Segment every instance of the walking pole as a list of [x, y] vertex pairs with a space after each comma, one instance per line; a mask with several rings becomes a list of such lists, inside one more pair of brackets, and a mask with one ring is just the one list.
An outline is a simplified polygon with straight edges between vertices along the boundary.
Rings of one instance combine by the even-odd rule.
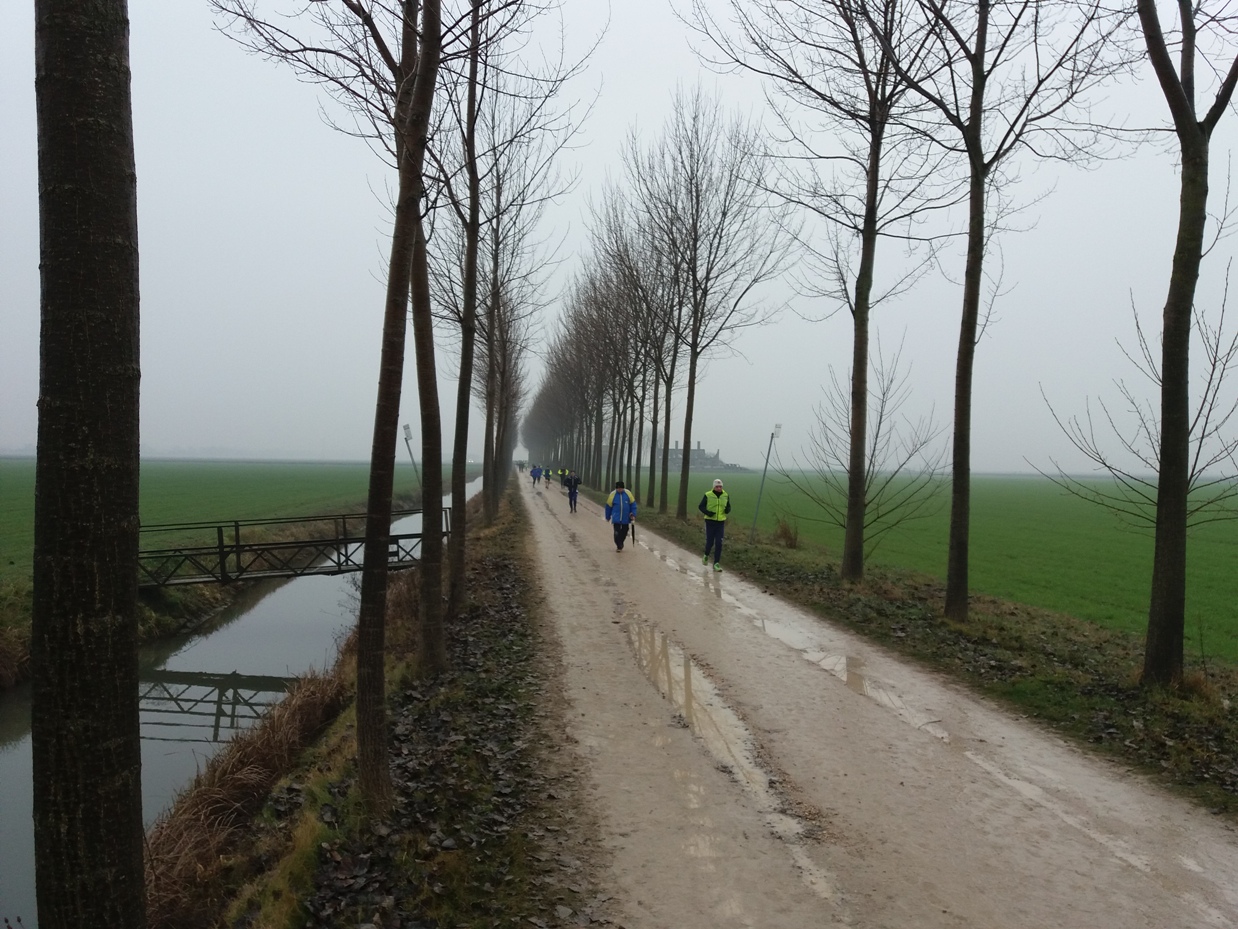
[[[635, 544], [636, 541], [636, 525], [634, 519], [634, 513], [629, 518], [629, 522], [631, 530], [632, 539]], [[635, 506], [635, 498], [629, 491], [629, 495], [632, 505]]]
[[780, 436], [781, 424], [776, 424], [770, 437], [761, 483], [759, 487], [758, 496], [755, 509], [753, 522], [748, 541], [750, 545], [754, 540], [759, 513], [759, 509], [768, 467], [768, 465], [774, 439]]

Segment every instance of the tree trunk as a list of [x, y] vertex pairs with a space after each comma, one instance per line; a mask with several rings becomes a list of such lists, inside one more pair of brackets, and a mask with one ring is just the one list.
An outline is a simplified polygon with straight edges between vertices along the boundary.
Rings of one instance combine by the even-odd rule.
[[634, 499], [639, 499], [641, 490], [642, 476], [641, 458], [643, 454], [644, 444], [645, 405], [647, 378], [642, 375], [642, 383], [639, 396], [639, 404], [636, 414], [636, 425], [635, 448], [632, 460], [631, 467], [633, 473]]
[[963, 306], [956, 363], [953, 450], [953, 476], [949, 534], [946, 598], [944, 612], [948, 618], [961, 621], [968, 616], [970, 499], [970, 441], [973, 370], [982, 283], [985, 225], [985, 179], [981, 170], [973, 169], [969, 195], [969, 222], [967, 255], [965, 269]]
[[685, 402], [683, 444], [683, 455], [681, 467], [681, 481], [677, 497], [676, 517], [682, 521], [687, 521], [687, 502], [689, 490], [692, 425], [695, 395], [698, 354], [694, 350], [689, 352], [689, 363], [687, 383], [687, 394]]
[[1163, 313], [1161, 380], [1161, 427], [1154, 554], [1143, 676], [1145, 684], [1174, 685], [1181, 680], [1183, 668], [1186, 585], [1187, 510], [1190, 474], [1189, 348], [1195, 292], [1203, 248], [1208, 190], [1208, 142], [1202, 136], [1191, 144], [1183, 143], [1179, 224], [1168, 294]]
[[856, 280], [853, 314], [853, 354], [851, 378], [851, 412], [850, 416], [847, 508], [840, 576], [843, 581], [855, 583], [863, 580], [867, 485], [867, 428], [870, 307], [878, 233], [877, 221], [880, 193], [879, 175], [882, 153], [882, 130], [877, 126], [870, 144], [866, 192], [865, 213], [861, 237], [861, 260]]
[[949, 619], [965, 620], [968, 616], [970, 503], [970, 442], [973, 369], [983, 275], [986, 230], [985, 211], [987, 168], [982, 150], [984, 105], [986, 84], [985, 71], [990, 0], [981, 0], [977, 5], [975, 52], [971, 59], [972, 77], [969, 115], [963, 140], [970, 170], [968, 237], [959, 343], [956, 364], [951, 507], [948, 550], [947, 579], [944, 613]]
[[466, 543], [466, 474], [468, 435], [471, 407], [476, 329], [477, 281], [480, 230], [480, 187], [475, 146], [478, 72], [480, 49], [480, 0], [472, 0], [470, 35], [471, 39], [464, 139], [465, 162], [468, 179], [462, 290], [461, 344], [451, 479], [452, 494], [451, 521], [454, 530], [449, 537], [449, 559], [450, 573], [447, 614], [453, 618], [462, 607]]
[[416, 223], [412, 269], [412, 315], [422, 430], [424, 470], [425, 474], [422, 520], [421, 570], [420, 672], [428, 677], [436, 676], [448, 667], [443, 615], [442, 584], [443, 539], [442, 438], [433, 337], [432, 309], [424, 228], [419, 216]]
[[[392, 801], [392, 788], [387, 763], [388, 752], [384, 663], [389, 541], [397, 432], [403, 379], [410, 266], [412, 255], [420, 185], [408, 156], [401, 158], [397, 196], [391, 242], [376, 406], [370, 465], [365, 546], [363, 558], [357, 645], [357, 726], [359, 786], [369, 810], [379, 816]], [[422, 506], [429, 504], [431, 464], [423, 452]]]
[[668, 382], [664, 402], [664, 427], [659, 494], [659, 514], [667, 514], [669, 507], [669, 493], [668, 489], [669, 469], [669, 452], [671, 429], [671, 418], [672, 392]]
[[661, 384], [661, 378], [654, 372], [654, 394], [651, 405], [651, 425], [649, 471], [649, 478], [646, 496], [646, 506], [651, 512], [653, 508], [655, 487], [657, 483], [655, 479], [655, 470], [657, 459], [658, 445], [659, 409], [659, 392]]
[[131, 107], [127, 7], [124, 0], [104, 0], [88, 5], [61, 0], [35, 0], [35, 19], [41, 295], [40, 383], [31, 640], [33, 676], [32, 745], [37, 918], [44, 929], [110, 926], [138, 929], [146, 924], [138, 704], [137, 613], [139, 454], [139, 306], [136, 183]]
[[609, 435], [607, 446], [605, 473], [605, 487], [612, 487], [615, 480], [616, 463], [616, 453], [619, 441], [620, 415], [620, 408], [618, 402], [612, 402]]
[[[442, 495], [441, 428], [431, 342], [426, 376], [422, 354], [426, 324], [417, 324], [429, 316], [428, 277], [419, 212], [427, 132], [439, 61], [439, 0], [425, 0], [415, 79], [408, 100], [398, 103], [395, 130], [399, 178], [385, 308], [378, 391], [371, 455], [366, 534], [358, 624], [357, 689], [358, 784], [369, 815], [380, 816], [389, 808], [393, 796], [388, 761], [384, 666], [388, 547], [409, 296], [411, 284], [423, 447], [423, 520], [421, 625], [441, 625]], [[416, 36], [409, 9], [404, 27], [404, 55], [407, 63]], [[431, 654], [423, 666], [433, 671], [436, 655]], [[433, 600], [427, 600], [427, 587], [433, 590]]]
[[497, 506], [495, 496], [495, 489], [498, 481], [496, 448], [497, 416], [495, 391], [493, 385], [494, 377], [493, 362], [488, 360], [483, 393], [485, 400], [485, 414], [483, 444], [483, 493], [484, 517], [487, 525], [492, 524], [497, 514]]

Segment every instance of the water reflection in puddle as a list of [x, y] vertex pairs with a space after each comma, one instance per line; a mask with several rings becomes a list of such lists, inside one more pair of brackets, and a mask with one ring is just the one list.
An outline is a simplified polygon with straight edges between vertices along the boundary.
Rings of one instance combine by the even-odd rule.
[[947, 743], [950, 741], [950, 734], [939, 725], [940, 720], [908, 706], [900, 696], [863, 674], [864, 661], [857, 657], [806, 651], [804, 657], [843, 680], [848, 688], [854, 692], [870, 698], [916, 728], [922, 730]]
[[626, 628], [628, 640], [639, 667], [703, 744], [720, 767], [727, 771], [752, 799], [773, 834], [784, 842], [805, 884], [825, 900], [834, 898], [833, 886], [825, 872], [812, 862], [803, 848], [805, 825], [802, 820], [785, 812], [783, 803], [771, 786], [771, 778], [756, 759], [752, 739], [742, 721], [726, 704], [709, 679], [665, 633], [646, 623], [629, 623]]
[[950, 734], [934, 716], [909, 706], [897, 693], [864, 673], [864, 661], [857, 657], [823, 651], [821, 647], [821, 630], [808, 623], [785, 622], [768, 616], [748, 606], [723, 588], [721, 574], [703, 569], [700, 573], [685, 569], [665, 552], [651, 548], [651, 552], [684, 576], [689, 583], [704, 587], [729, 606], [739, 615], [749, 620], [764, 633], [798, 651], [806, 659], [841, 679], [850, 690], [875, 701], [915, 728], [926, 732], [946, 743], [950, 742]]
[[[719, 574], [703, 569], [698, 573], [691, 562], [682, 565], [672, 556], [653, 548], [649, 549], [694, 587], [707, 589], [767, 635], [792, 648], [809, 661], [841, 680], [852, 692], [867, 697], [909, 724], [948, 744], [952, 734], [931, 714], [907, 704], [894, 689], [868, 675], [863, 658], [845, 653], [847, 638], [831, 634], [826, 621], [802, 615], [773, 598], [767, 599], [741, 582], [738, 587], [762, 599], [764, 609], [754, 610], [725, 589]], [[682, 659], [684, 670], [672, 678], [670, 672], [681, 660], [681, 652], [650, 627], [631, 627], [628, 634], [642, 667], [663, 693], [675, 706], [690, 705], [680, 713], [691, 723], [728, 712], [701, 673], [687, 658]], [[1109, 834], [1056, 799], [1049, 790], [1004, 770], [998, 763], [974, 750], [963, 751], [964, 757], [1029, 801], [1038, 804], [1109, 851], [1116, 858], [1145, 873], [1152, 867], [1146, 857], [1134, 853], [1123, 840]], [[1224, 918], [1201, 901], [1191, 900], [1212, 924], [1221, 925]], [[1178, 863], [1189, 873], [1201, 870], [1199, 863], [1182, 857]], [[727, 748], [728, 757], [747, 758], [742, 749]], [[755, 791], [768, 786], [768, 778], [756, 781]], [[736, 717], [733, 724], [746, 740], [742, 725]], [[693, 726], [705, 742], [706, 730]], [[702, 691], [709, 686], [710, 698], [701, 698]], [[719, 731], [727, 728], [711, 722]]]

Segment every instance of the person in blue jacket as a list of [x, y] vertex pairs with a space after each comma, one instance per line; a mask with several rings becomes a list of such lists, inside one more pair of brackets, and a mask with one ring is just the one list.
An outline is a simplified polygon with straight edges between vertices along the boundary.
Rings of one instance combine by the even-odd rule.
[[731, 510], [728, 493], [723, 489], [723, 481], [715, 478], [711, 491], [705, 493], [697, 508], [705, 517], [705, 549], [702, 563], [708, 565], [713, 550], [713, 567], [715, 571], [722, 571], [721, 563], [723, 540], [727, 516]]
[[630, 492], [625, 489], [623, 481], [618, 481], [607, 499], [605, 507], [605, 519], [613, 524], [614, 539], [617, 551], [622, 552], [631, 525], [635, 520], [637, 509], [636, 501]]

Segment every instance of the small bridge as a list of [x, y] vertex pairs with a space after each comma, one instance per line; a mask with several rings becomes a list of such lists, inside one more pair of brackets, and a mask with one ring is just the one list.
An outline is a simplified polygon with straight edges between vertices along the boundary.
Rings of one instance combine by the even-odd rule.
[[140, 681], [139, 703], [144, 739], [151, 741], [202, 742], [216, 743], [229, 737], [224, 733], [248, 727], [258, 721], [267, 709], [279, 702], [296, 678], [246, 675], [236, 673], [218, 674], [157, 670], [142, 673]]
[[[317, 575], [335, 575], [359, 571], [362, 567], [366, 514], [350, 514], [265, 520], [237, 520], [226, 523], [212, 522], [142, 526], [139, 559], [139, 587], [145, 588]], [[423, 534], [419, 531], [389, 535], [388, 570], [406, 569], [417, 565]], [[417, 509], [392, 511], [392, 523], [422, 513]], [[450, 533], [450, 510], [443, 508], [444, 536]]]

